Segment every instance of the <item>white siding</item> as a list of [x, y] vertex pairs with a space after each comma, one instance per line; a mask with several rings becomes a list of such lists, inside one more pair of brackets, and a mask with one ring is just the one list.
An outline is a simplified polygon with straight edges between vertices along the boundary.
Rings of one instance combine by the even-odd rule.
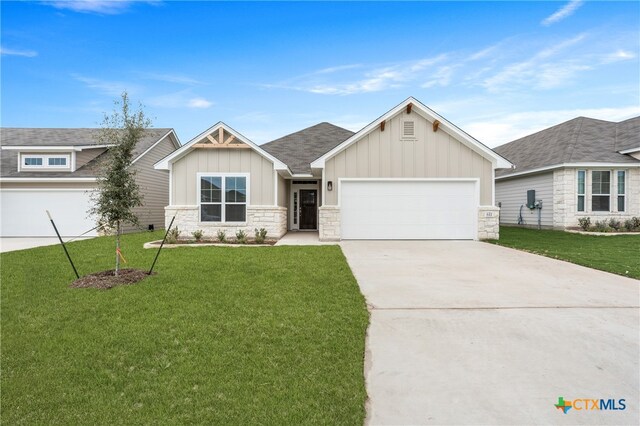
[[538, 210], [530, 210], [526, 207], [527, 197], [527, 191], [532, 189], [536, 191], [536, 200], [542, 200], [541, 221], [542, 226], [549, 227], [553, 227], [553, 172], [530, 176], [496, 181], [496, 205], [501, 205], [500, 218], [500, 224], [517, 224], [520, 206], [525, 205], [522, 209], [522, 215], [526, 225], [537, 226], [538, 220]]

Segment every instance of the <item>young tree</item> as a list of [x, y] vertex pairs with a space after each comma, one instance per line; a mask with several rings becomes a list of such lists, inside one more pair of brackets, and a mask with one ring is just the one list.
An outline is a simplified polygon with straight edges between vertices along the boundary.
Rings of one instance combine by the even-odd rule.
[[116, 260], [115, 275], [119, 275], [120, 265], [120, 239], [123, 224], [127, 223], [137, 226], [139, 220], [132, 209], [142, 205], [143, 198], [135, 179], [135, 171], [130, 168], [133, 158], [134, 149], [139, 141], [144, 137], [146, 130], [151, 124], [150, 120], [145, 116], [141, 106], [135, 111], [131, 110], [128, 94], [124, 92], [120, 100], [114, 101], [115, 107], [111, 114], [105, 114], [100, 131], [96, 135], [99, 144], [112, 145], [108, 150], [108, 158], [98, 178], [98, 190], [94, 198], [94, 206], [89, 213], [97, 216], [100, 223], [115, 231], [116, 245]]

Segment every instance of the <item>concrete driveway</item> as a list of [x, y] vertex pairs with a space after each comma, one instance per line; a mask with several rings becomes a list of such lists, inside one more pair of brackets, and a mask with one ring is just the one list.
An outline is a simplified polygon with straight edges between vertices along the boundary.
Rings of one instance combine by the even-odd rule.
[[[640, 281], [622, 277], [531, 254], [480, 242], [446, 241], [345, 241], [341, 246], [372, 312], [365, 358], [365, 375], [369, 397], [367, 424], [639, 424]], [[585, 410], [591, 403], [579, 403], [566, 414], [554, 407], [560, 396], [565, 400], [586, 399], [625, 399], [626, 410]]]

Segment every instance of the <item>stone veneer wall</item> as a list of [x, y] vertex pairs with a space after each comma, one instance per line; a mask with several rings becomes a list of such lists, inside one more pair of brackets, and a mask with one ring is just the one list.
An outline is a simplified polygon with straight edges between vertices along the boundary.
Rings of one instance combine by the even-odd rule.
[[[565, 168], [554, 171], [554, 184], [553, 227], [559, 229], [578, 226], [578, 217], [590, 217], [592, 222], [606, 220], [613, 218], [622, 221], [635, 216], [640, 216], [640, 168], [626, 168], [627, 176], [626, 199], [626, 212], [592, 212], [590, 196], [590, 173], [592, 169], [587, 168], [587, 188], [586, 201], [587, 212], [577, 212], [577, 168]], [[613, 208], [617, 208], [617, 200], [616, 196], [617, 180], [616, 170], [626, 170], [621, 166], [620, 168], [606, 168], [614, 171], [612, 177], [613, 181], [611, 203]]]
[[321, 206], [319, 209], [319, 239], [322, 241], [333, 241], [340, 240], [341, 236], [340, 212], [340, 208], [336, 206]]
[[493, 206], [480, 206], [478, 210], [478, 240], [493, 239], [499, 239], [499, 220], [500, 208]]
[[202, 230], [206, 238], [215, 238], [218, 230], [222, 230], [226, 231], [226, 236], [231, 239], [235, 237], [236, 232], [241, 229], [245, 231], [250, 239], [255, 235], [255, 228], [264, 228], [268, 231], [267, 238], [271, 238], [280, 239], [287, 231], [287, 209], [283, 207], [261, 206], [247, 206], [247, 221], [239, 224], [224, 224], [212, 222], [199, 222], [199, 213], [198, 206], [167, 206], [165, 209], [165, 227], [168, 227], [175, 213], [176, 217], [174, 224], [181, 232], [181, 236], [185, 238], [191, 238], [191, 233], [197, 230]]

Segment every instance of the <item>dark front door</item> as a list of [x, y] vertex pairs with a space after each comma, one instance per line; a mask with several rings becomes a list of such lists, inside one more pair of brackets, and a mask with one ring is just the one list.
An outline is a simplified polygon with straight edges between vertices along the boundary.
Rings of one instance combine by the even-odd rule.
[[317, 229], [317, 190], [304, 190], [299, 190], [300, 202], [300, 220], [299, 229]]

